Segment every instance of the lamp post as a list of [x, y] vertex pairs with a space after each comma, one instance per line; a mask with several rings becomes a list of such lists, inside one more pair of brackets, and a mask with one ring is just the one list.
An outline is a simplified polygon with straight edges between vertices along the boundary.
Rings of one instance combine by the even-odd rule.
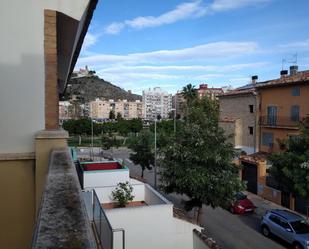
[[92, 106], [90, 109], [91, 124], [91, 159], [94, 160], [93, 149], [93, 123], [92, 110]]
[[176, 135], [176, 108], [173, 108], [170, 110], [174, 112], [174, 132]]
[[156, 161], [157, 155], [157, 117], [155, 117], [155, 145], [154, 160], [154, 186], [156, 190], [157, 187], [157, 159]]

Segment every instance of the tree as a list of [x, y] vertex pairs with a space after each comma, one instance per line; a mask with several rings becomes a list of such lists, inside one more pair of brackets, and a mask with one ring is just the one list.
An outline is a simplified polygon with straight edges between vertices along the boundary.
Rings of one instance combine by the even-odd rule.
[[109, 118], [110, 120], [114, 120], [115, 118], [115, 113], [112, 109], [109, 114]]
[[189, 103], [193, 101], [193, 100], [197, 98], [197, 93], [195, 88], [196, 87], [191, 84], [186, 85], [188, 86], [183, 87], [183, 89], [182, 94], [185, 99], [187, 102], [187, 104], [191, 104]]
[[130, 120], [129, 127], [131, 132], [135, 133], [135, 134], [139, 132], [143, 129], [143, 125], [142, 120], [138, 118], [133, 118], [135, 119]]
[[117, 114], [116, 120], [117, 118], [117, 121], [119, 121], [123, 119], [122, 116], [122, 115], [119, 111]]
[[104, 150], [109, 150], [114, 144], [113, 138], [112, 137], [110, 133], [109, 135], [105, 133], [102, 135], [101, 142], [103, 151]]
[[291, 137], [287, 142], [285, 150], [271, 155], [268, 158], [272, 164], [272, 166], [269, 171], [270, 174], [275, 180], [278, 184], [278, 188], [286, 192], [290, 192], [295, 195], [299, 195], [305, 197], [309, 197], [309, 115], [304, 121], [301, 125], [300, 130], [301, 131], [300, 136], [295, 137]]
[[235, 193], [245, 188], [239, 177], [239, 170], [232, 162], [234, 155], [234, 150], [232, 144], [227, 143], [223, 130], [218, 126], [219, 116], [219, 110], [217, 102], [204, 97], [200, 100], [196, 98], [188, 101], [188, 111], [186, 120], [182, 124], [181, 132], [169, 137], [167, 144], [160, 150], [161, 164], [161, 188], [167, 193], [173, 193], [184, 194], [188, 196], [189, 200], [185, 202], [185, 207], [188, 211], [195, 207], [198, 209], [197, 218], [199, 222], [200, 211], [203, 203], [212, 207], [225, 206], [227, 202], [232, 201]]
[[154, 154], [152, 150], [151, 133], [148, 131], [144, 131], [140, 133], [140, 134], [136, 139], [135, 143], [131, 143], [130, 148], [135, 152], [130, 154], [130, 159], [132, 160], [134, 164], [139, 164], [142, 170], [141, 177], [145, 176], [144, 175], [144, 170], [147, 169], [152, 169], [152, 165], [154, 164]]

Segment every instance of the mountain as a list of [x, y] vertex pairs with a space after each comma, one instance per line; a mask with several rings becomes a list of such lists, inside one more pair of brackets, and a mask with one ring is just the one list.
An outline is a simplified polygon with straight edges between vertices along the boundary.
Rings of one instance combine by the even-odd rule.
[[64, 96], [62, 96], [61, 100], [70, 100], [74, 96], [82, 102], [88, 102], [96, 99], [97, 98], [103, 98], [107, 100], [110, 99], [114, 99], [115, 101], [125, 99], [129, 101], [142, 100], [142, 96], [136, 94], [132, 94], [130, 91], [126, 91], [116, 86], [109, 82], [99, 78], [98, 76], [92, 75], [93, 76], [77, 77], [72, 77], [68, 83]]

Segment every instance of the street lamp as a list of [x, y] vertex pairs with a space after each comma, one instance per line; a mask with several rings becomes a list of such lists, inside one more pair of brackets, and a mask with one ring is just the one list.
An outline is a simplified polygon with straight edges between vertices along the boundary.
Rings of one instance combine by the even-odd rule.
[[156, 157], [157, 159], [157, 115], [155, 118], [155, 150], [154, 155], [155, 153], [154, 158], [154, 186], [156, 190], [157, 187], [157, 162]]
[[174, 132], [176, 135], [176, 108], [177, 107], [173, 108], [170, 110], [174, 112]]

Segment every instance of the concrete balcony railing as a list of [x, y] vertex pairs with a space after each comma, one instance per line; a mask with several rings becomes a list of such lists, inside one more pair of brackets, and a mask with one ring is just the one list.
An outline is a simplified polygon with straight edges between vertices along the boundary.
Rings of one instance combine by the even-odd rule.
[[299, 126], [301, 121], [305, 118], [300, 116], [298, 120], [292, 120], [292, 118], [288, 116], [261, 116], [259, 120], [259, 124], [262, 126], [264, 126], [278, 128], [284, 127], [289, 128], [298, 129]]
[[68, 149], [63, 149], [59, 150], [55, 150], [51, 153], [48, 173], [37, 220], [32, 245], [32, 249], [47, 248], [64, 248], [87, 249], [92, 249], [96, 248], [96, 244], [87, 213], [86, 208], [79, 183], [74, 165]]

